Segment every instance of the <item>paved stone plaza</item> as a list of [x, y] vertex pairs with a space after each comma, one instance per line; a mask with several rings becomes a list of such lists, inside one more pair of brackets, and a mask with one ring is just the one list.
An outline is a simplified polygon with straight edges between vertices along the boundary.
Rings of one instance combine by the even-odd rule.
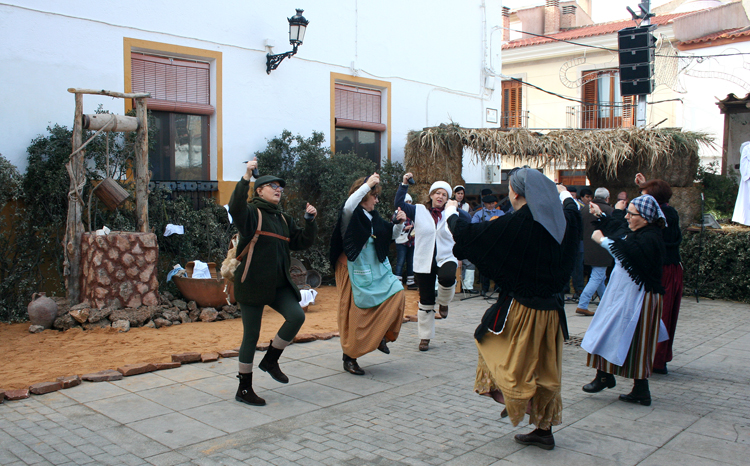
[[[360, 377], [343, 372], [339, 339], [291, 345], [282, 356], [282, 369], [290, 376], [290, 384], [281, 385], [262, 372], [255, 371], [257, 393], [268, 401], [267, 407], [252, 407], [235, 402], [237, 360], [233, 358], [129, 377], [116, 382], [84, 383], [74, 388], [0, 405], [0, 465], [241, 465], [500, 465], [507, 464], [544, 465], [746, 465], [750, 460], [750, 309], [749, 305], [684, 297], [680, 315], [674, 361], [669, 364], [669, 375], [654, 375], [650, 381], [653, 402], [650, 408], [619, 402], [616, 395], [630, 392], [631, 382], [619, 377], [617, 387], [591, 396], [580, 389], [595, 373], [585, 366], [585, 352], [575, 345], [564, 345], [563, 376], [563, 425], [553, 429], [557, 446], [552, 452], [516, 444], [512, 435], [531, 430], [524, 422], [516, 428], [499, 416], [503, 406], [472, 392], [476, 360], [473, 331], [487, 304], [482, 297], [461, 302], [456, 297], [447, 320], [437, 322], [437, 335], [427, 353], [417, 351], [416, 323], [404, 323], [399, 340], [390, 345], [391, 355], [375, 352], [358, 359], [367, 375]], [[591, 318], [574, 315], [575, 303], [567, 305], [571, 335], [582, 337]]]

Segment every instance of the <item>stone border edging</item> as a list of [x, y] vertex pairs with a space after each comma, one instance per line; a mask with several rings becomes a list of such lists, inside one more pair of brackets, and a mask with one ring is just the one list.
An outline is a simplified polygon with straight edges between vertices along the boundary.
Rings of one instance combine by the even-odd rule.
[[[154, 363], [139, 363], [129, 364], [119, 367], [115, 370], [109, 369], [89, 374], [58, 377], [55, 382], [41, 382], [31, 385], [28, 389], [6, 390], [0, 389], [0, 405], [7, 399], [11, 401], [26, 399], [32, 395], [41, 395], [80, 385], [83, 381], [92, 382], [115, 381], [127, 377], [155, 371], [177, 368], [184, 364], [199, 362], [205, 363], [214, 362], [220, 359], [235, 357], [239, 356], [239, 348], [206, 353], [192, 352], [181, 353], [171, 355], [172, 362]], [[292, 343], [304, 343], [319, 340], [326, 340], [341, 336], [337, 332], [326, 332], [322, 333], [297, 334]], [[267, 351], [270, 342], [256, 345], [256, 351]]]

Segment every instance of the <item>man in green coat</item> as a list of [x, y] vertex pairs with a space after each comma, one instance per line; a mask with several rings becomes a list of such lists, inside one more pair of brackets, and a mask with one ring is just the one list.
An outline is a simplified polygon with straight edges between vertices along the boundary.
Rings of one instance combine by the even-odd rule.
[[[315, 221], [316, 209], [308, 203], [306, 209], [304, 227], [298, 226], [288, 214], [283, 213], [279, 204], [286, 182], [282, 179], [268, 174], [254, 179], [253, 171], [257, 169], [257, 160], [247, 162], [247, 170], [236, 186], [229, 203], [229, 211], [240, 234], [236, 251], [243, 251], [241, 261], [235, 272], [234, 283], [234, 295], [240, 306], [243, 325], [243, 339], [239, 354], [239, 386], [236, 396], [237, 401], [259, 406], [265, 405], [265, 400], [256, 395], [252, 387], [252, 373], [254, 353], [259, 337], [264, 306], [268, 305], [282, 315], [285, 321], [272, 341], [259, 367], [281, 383], [288, 383], [288, 378], [279, 368], [278, 360], [286, 346], [292, 342], [305, 320], [305, 315], [299, 303], [302, 295], [290, 276], [290, 251], [308, 249], [314, 242], [318, 227]], [[247, 201], [251, 181], [255, 181], [253, 197]], [[249, 244], [249, 252], [243, 252]]]

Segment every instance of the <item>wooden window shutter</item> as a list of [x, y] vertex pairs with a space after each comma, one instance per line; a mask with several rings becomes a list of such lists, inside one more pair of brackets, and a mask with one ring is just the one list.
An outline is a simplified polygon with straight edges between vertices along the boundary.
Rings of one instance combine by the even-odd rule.
[[206, 115], [214, 114], [214, 108], [210, 103], [210, 67], [208, 63], [196, 62], [174, 58], [159, 57], [133, 52], [131, 58], [132, 92], [148, 92], [152, 95], [147, 101], [148, 109], [175, 112]]
[[374, 131], [385, 131], [386, 127], [381, 121], [381, 103], [382, 93], [380, 90], [364, 88], [348, 85], [335, 83], [335, 123], [336, 127], [359, 129]]
[[597, 128], [598, 112], [598, 80], [599, 74], [596, 72], [591, 72], [584, 75], [583, 80], [582, 99], [583, 103], [581, 107], [582, 111], [582, 128]]
[[502, 127], [522, 127], [522, 82], [514, 80], [502, 81], [503, 112], [502, 121]]
[[635, 96], [623, 96], [622, 99], [623, 104], [622, 115], [622, 123], [621, 127], [625, 128], [629, 128], [635, 126], [635, 115], [636, 111], [635, 104]]

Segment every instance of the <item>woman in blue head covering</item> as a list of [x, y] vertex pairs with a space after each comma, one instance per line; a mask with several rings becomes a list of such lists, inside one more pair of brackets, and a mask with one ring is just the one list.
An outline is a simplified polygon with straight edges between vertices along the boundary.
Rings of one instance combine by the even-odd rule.
[[[657, 342], [667, 338], [666, 330], [661, 322], [664, 289], [661, 282], [665, 248], [661, 230], [666, 225], [665, 217], [656, 200], [651, 195], [643, 195], [632, 200], [623, 212], [625, 201], [619, 201], [612, 216], [605, 216], [595, 204], [590, 205], [591, 213], [600, 218], [599, 227], [592, 235], [592, 239], [610, 252], [615, 259], [615, 266], [608, 285], [581, 345], [588, 352], [587, 365], [598, 370], [595, 379], [582, 387], [585, 392], [593, 393], [616, 386], [615, 375], [634, 379], [634, 387], [630, 393], [619, 397], [623, 401], [650, 406], [651, 400], [647, 379], [651, 374]], [[624, 228], [623, 215], [628, 228]]]

